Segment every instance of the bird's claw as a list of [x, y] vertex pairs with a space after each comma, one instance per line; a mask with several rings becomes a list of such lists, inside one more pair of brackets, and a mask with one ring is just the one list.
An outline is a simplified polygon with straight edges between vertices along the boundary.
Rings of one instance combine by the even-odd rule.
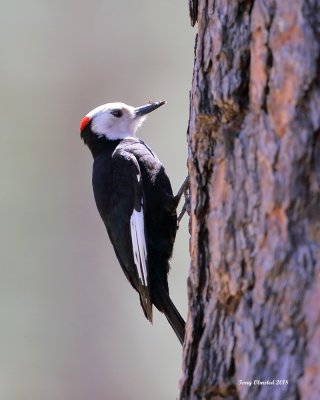
[[179, 228], [180, 221], [181, 221], [185, 213], [187, 212], [188, 216], [190, 217], [191, 208], [190, 199], [189, 187], [186, 187], [184, 190], [183, 194], [185, 199], [184, 204], [179, 215], [177, 219], [177, 228]]

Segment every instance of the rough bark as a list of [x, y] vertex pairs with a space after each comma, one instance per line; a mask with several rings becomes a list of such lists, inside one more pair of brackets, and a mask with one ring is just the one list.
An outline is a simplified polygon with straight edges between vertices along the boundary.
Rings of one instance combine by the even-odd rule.
[[[181, 380], [181, 399], [320, 399], [320, 314], [319, 310], [320, 276], [320, 139], [320, 0], [189, 0], [191, 21], [198, 22], [188, 135], [189, 156], [188, 161], [191, 184], [191, 266], [188, 284], [189, 308], [183, 359], [183, 376]], [[254, 380], [271, 381], [268, 385], [257, 384]], [[253, 383], [243, 385], [240, 380]], [[277, 380], [288, 381], [278, 385]]]

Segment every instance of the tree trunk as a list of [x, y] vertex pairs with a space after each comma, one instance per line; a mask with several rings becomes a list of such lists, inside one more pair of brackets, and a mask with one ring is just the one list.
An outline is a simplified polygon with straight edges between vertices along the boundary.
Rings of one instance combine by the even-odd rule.
[[198, 22], [188, 135], [189, 156], [188, 161], [191, 184], [191, 268], [188, 283], [189, 309], [183, 358], [183, 376], [181, 380], [181, 399], [320, 399], [320, 314], [319, 310], [320, 276], [320, 49], [320, 0], [189, 0], [192, 23]]

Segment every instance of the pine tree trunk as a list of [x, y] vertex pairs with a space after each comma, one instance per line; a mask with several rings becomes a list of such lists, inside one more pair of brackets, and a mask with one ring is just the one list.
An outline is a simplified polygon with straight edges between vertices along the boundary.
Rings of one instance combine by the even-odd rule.
[[189, 306], [181, 385], [181, 399], [320, 399], [320, 137], [320, 0], [189, 0], [192, 23], [198, 22], [188, 135], [190, 177], [191, 181], [191, 267], [188, 285]]

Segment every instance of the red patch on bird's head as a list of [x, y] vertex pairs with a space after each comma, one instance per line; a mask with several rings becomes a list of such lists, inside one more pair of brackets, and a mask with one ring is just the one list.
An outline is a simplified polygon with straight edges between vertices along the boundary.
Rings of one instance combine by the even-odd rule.
[[86, 126], [87, 126], [90, 121], [90, 118], [87, 116], [85, 116], [82, 120], [80, 124], [80, 132], [82, 132]]

